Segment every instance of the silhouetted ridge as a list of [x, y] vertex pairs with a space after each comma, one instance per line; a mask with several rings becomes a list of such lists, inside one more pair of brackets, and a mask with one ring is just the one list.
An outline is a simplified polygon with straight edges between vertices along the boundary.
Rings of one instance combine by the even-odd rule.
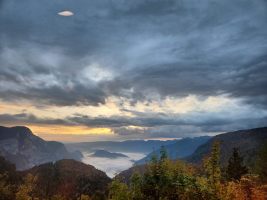
[[72, 153], [68, 152], [63, 144], [59, 142], [50, 141], [46, 141], [33, 134], [29, 128], [21, 126], [13, 127], [10, 128], [1, 126], [0, 129], [0, 155], [4, 156], [8, 160], [15, 164], [18, 170], [22, 170], [27, 169], [40, 164], [58, 160], [66, 158], [70, 158], [80, 160], [81, 156], [77, 153]]

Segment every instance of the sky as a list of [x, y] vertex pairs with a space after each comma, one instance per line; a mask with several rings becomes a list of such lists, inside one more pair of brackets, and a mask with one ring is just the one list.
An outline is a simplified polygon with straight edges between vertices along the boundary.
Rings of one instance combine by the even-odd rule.
[[56, 140], [68, 142], [110, 140], [145, 139], [192, 137], [203, 135], [212, 135], [229, 131], [267, 126], [267, 0], [261, 0], [144, 0], [101, 0], [97, 1], [81, 0], [38, 0], [0, 0], [0, 126], [28, 126], [37, 135], [47, 140]]

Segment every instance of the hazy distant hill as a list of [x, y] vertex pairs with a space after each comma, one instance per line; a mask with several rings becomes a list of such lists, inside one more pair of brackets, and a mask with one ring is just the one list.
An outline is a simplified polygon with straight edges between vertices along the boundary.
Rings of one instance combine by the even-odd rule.
[[[173, 160], [179, 159], [190, 155], [201, 145], [207, 142], [211, 137], [207, 136], [202, 136], [204, 137], [186, 138], [182, 139], [177, 141], [174, 143], [164, 146], [168, 154], [168, 157]], [[157, 149], [148, 155], [144, 158], [136, 162], [135, 164], [143, 164], [149, 161], [153, 155], [155, 155], [159, 156], [160, 154], [160, 149]]]
[[129, 157], [121, 153], [117, 153], [111, 152], [104, 150], [97, 150], [90, 156], [95, 157], [100, 157], [113, 159], [123, 157]]
[[48, 142], [34, 135], [29, 128], [25, 127], [15, 127], [9, 128], [0, 126], [0, 155], [4, 156], [8, 160], [15, 164], [18, 170], [27, 169], [40, 164], [58, 160], [67, 158], [71, 158], [79, 160], [81, 155], [77, 152], [73, 153], [69, 153], [65, 148], [64, 144], [57, 142]]
[[65, 144], [68, 149], [72, 151], [76, 150], [83, 151], [93, 152], [98, 149], [103, 149], [107, 151], [116, 152], [135, 152], [142, 153], [146, 154], [149, 153], [163, 145], [167, 145], [172, 144], [176, 142], [176, 140], [169, 141], [149, 140], [128, 140], [126, 141], [120, 141], [122, 142], [116, 141], [111, 141], [91, 142], [75, 143], [71, 143]]
[[194, 153], [190, 156], [186, 158], [187, 161], [195, 163], [200, 163], [205, 156], [209, 154], [212, 145], [215, 141], [219, 141], [221, 145], [221, 158], [222, 164], [226, 163], [232, 153], [232, 149], [236, 147], [239, 148], [241, 154], [244, 158], [245, 163], [251, 165], [255, 162], [256, 157], [257, 153], [263, 144], [267, 141], [267, 127], [262, 127], [264, 128], [259, 128], [247, 130], [243, 130], [232, 132], [221, 134], [216, 136], [212, 138], [206, 143], [198, 147]]

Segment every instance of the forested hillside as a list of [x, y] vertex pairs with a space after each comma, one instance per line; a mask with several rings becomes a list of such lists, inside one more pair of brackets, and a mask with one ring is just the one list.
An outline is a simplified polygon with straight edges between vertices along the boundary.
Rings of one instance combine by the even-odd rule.
[[226, 165], [229, 158], [231, 154], [233, 148], [238, 148], [240, 152], [244, 159], [245, 164], [246, 164], [250, 167], [254, 167], [257, 157], [258, 152], [261, 148], [267, 141], [267, 127], [262, 127], [264, 128], [259, 128], [247, 130], [243, 130], [231, 132], [226, 133], [218, 135], [212, 138], [206, 143], [198, 147], [194, 153], [190, 156], [185, 159], [186, 161], [194, 163], [201, 163], [204, 157], [211, 151], [212, 145], [215, 141], [219, 141], [221, 148], [221, 155], [220, 157], [222, 165]]
[[98, 170], [92, 166], [84, 164], [80, 162], [72, 160], [61, 160], [54, 163], [49, 163], [38, 166], [26, 171], [17, 172], [14, 165], [10, 163], [2, 157], [0, 157], [0, 200], [27, 200], [31, 199], [54, 200], [90, 199], [105, 199], [108, 191], [108, 185], [111, 180], [104, 172]]
[[147, 165], [139, 166], [133, 168], [122, 173], [115, 178], [110, 186], [109, 199], [118, 200], [126, 199], [135, 200], [159, 200], [163, 199], [170, 200], [184, 199], [189, 200], [267, 200], [267, 175], [266, 171], [267, 163], [267, 144], [263, 145], [261, 149], [258, 151], [256, 168], [248, 169], [239, 153], [238, 149], [233, 149], [225, 168], [221, 164], [221, 148], [219, 142], [213, 142], [211, 150], [202, 162], [198, 166], [180, 161], [172, 161], [167, 158], [166, 150], [162, 149], [159, 158], [153, 157]]

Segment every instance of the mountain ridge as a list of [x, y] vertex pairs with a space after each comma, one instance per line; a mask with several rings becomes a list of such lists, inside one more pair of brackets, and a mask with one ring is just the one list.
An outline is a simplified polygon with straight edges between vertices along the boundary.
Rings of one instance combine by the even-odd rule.
[[224, 166], [226, 164], [232, 152], [233, 148], [238, 148], [241, 154], [244, 158], [244, 162], [248, 165], [253, 165], [256, 159], [255, 156], [261, 147], [267, 140], [267, 127], [260, 127], [258, 128], [243, 130], [234, 131], [220, 134], [213, 137], [206, 143], [198, 147], [193, 154], [189, 156], [184, 158], [185, 161], [198, 164], [202, 161], [204, 157], [208, 155], [211, 150], [212, 144], [216, 141], [220, 142], [221, 152], [221, 162]]
[[[16, 192], [20, 189], [20, 185], [24, 183], [27, 178], [32, 177], [31, 181], [26, 183], [31, 185], [30, 187], [34, 188], [33, 192], [35, 196], [39, 199], [53, 199], [58, 196], [60, 196], [65, 199], [81, 199], [81, 195], [87, 195], [91, 197], [98, 195], [100, 197], [105, 199], [109, 184], [111, 180], [104, 172], [97, 169], [93, 166], [75, 160], [69, 159], [65, 159], [54, 162], [45, 163], [23, 171], [17, 171], [15, 165], [11, 163], [7, 160], [4, 157], [0, 156], [0, 175], [5, 173], [4, 180], [14, 185], [9, 189], [13, 191], [8, 195], [10, 200], [16, 199]], [[4, 197], [0, 196], [0, 199], [7, 199]], [[97, 197], [92, 199], [98, 199]]]
[[[168, 155], [168, 156], [171, 160], [180, 159], [187, 156], [191, 155], [197, 148], [199, 146], [203, 144], [208, 141], [211, 137], [209, 136], [201, 136], [199, 137], [189, 138], [184, 138], [177, 141], [175, 143], [164, 146], [163, 146], [166, 151]], [[141, 159], [134, 163], [138, 165], [143, 164], [151, 160], [152, 156], [156, 155], [158, 157], [160, 154], [160, 149], [156, 149], [156, 150], [147, 155], [146, 157]]]
[[18, 170], [24, 170], [40, 164], [58, 160], [66, 158], [72, 158], [77, 160], [81, 159], [80, 155], [76, 152], [75, 153], [71, 153], [65, 148], [64, 144], [59, 142], [53, 141], [46, 141], [39, 137], [33, 134], [31, 130], [27, 127], [23, 126], [8, 127], [0, 126], [0, 155], [4, 156], [8, 160], [15, 164]]
[[176, 142], [177, 140], [162, 141], [158, 140], [128, 140], [124, 141], [108, 141], [90, 142], [70, 143], [65, 143], [66, 148], [71, 151], [77, 150], [83, 152], [81, 151], [94, 152], [96, 148], [97, 149], [104, 149], [108, 151], [115, 152], [135, 152], [148, 154], [149, 153], [163, 145], [166, 145], [171, 144]]

